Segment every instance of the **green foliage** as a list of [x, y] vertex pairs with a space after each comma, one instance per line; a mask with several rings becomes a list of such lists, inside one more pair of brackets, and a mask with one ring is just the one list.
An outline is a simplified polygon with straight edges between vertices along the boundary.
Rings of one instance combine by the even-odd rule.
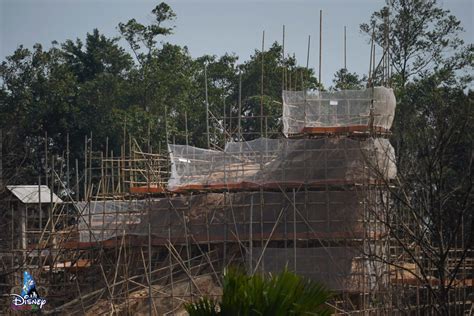
[[[172, 27], [164, 27], [163, 24], [164, 23], [174, 20], [176, 16], [170, 6], [163, 2], [153, 8], [152, 13], [154, 16], [154, 22], [150, 25], [146, 26], [138, 22], [134, 19], [129, 20], [127, 23], [119, 23], [119, 30], [122, 35], [129, 44], [139, 62], [143, 64], [150, 61], [152, 52], [157, 42], [156, 38], [161, 35], [170, 35], [172, 32]], [[146, 48], [146, 53], [141, 53], [139, 49]]]
[[[387, 0], [387, 5], [380, 10], [373, 13], [369, 23], [360, 24], [361, 31], [371, 37], [374, 33], [375, 41], [379, 46], [384, 47], [389, 43], [390, 51], [390, 61], [393, 68], [393, 73], [398, 75], [399, 84], [403, 86], [410, 78], [448, 65], [454, 69], [462, 66], [465, 59], [459, 59], [469, 47], [462, 47], [463, 41], [459, 38], [459, 34], [463, 29], [455, 16], [451, 15], [449, 10], [445, 10], [438, 6], [436, 0], [413, 1], [399, 0]], [[454, 56], [446, 55], [450, 51], [458, 51]]]
[[315, 87], [317, 83], [312, 72], [298, 66], [294, 57], [283, 58], [281, 45], [275, 43], [263, 54], [264, 66], [263, 99], [261, 93], [262, 53], [258, 51], [248, 60], [238, 65], [238, 57], [234, 55], [191, 57], [187, 48], [160, 41], [173, 32], [170, 23], [176, 18], [173, 10], [164, 2], [152, 9], [153, 19], [148, 26], [133, 20], [118, 25], [121, 35], [130, 46], [133, 56], [119, 45], [119, 38], [108, 38], [95, 29], [83, 39], [69, 40], [59, 44], [54, 42], [48, 51], [38, 43], [31, 50], [21, 46], [0, 65], [0, 114], [0, 124], [3, 128], [4, 174], [8, 183], [36, 181], [38, 174], [44, 174], [44, 145], [48, 143], [48, 154], [65, 156], [67, 135], [69, 135], [71, 164], [78, 158], [80, 170], [84, 159], [84, 140], [93, 137], [93, 150], [105, 150], [104, 145], [108, 138], [109, 151], [120, 152], [125, 128], [127, 134], [143, 144], [149, 144], [154, 149], [165, 149], [167, 142], [186, 143], [201, 147], [207, 147], [204, 68], [207, 67], [207, 82], [210, 112], [217, 118], [210, 118], [211, 141], [221, 147], [228, 136], [224, 137], [223, 128], [237, 135], [237, 125], [240, 73], [242, 78], [242, 114], [250, 118], [242, 121], [242, 130], [248, 140], [259, 137], [261, 129], [259, 117], [262, 103], [264, 115], [273, 116], [265, 121], [265, 128], [275, 135], [280, 134], [281, 91], [284, 72], [290, 88]]
[[[420, 272], [421, 279], [429, 294], [426, 302], [433, 301], [438, 302], [433, 308], [440, 316], [449, 314], [451, 306], [450, 295], [453, 288], [452, 283], [459, 275], [450, 271], [452, 251], [456, 249], [465, 253], [474, 246], [473, 226], [474, 222], [472, 185], [473, 173], [474, 117], [472, 109], [473, 99], [472, 91], [466, 92], [463, 83], [456, 79], [453, 72], [447, 72], [443, 70], [407, 83], [404, 88], [397, 91], [397, 109], [391, 141], [396, 150], [397, 176], [397, 187], [390, 190], [393, 201], [393, 209], [387, 210], [391, 217], [387, 224], [399, 246], [403, 247], [407, 257], [416, 258], [414, 262]], [[440, 286], [432, 286], [432, 277], [440, 280]], [[460, 266], [467, 262], [464, 256], [456, 262]], [[424, 253], [423, 257], [418, 260], [417, 253]], [[416, 245], [411, 248], [406, 245]], [[400, 296], [402, 302], [406, 299]]]
[[190, 314], [190, 316], [201, 315], [265, 315], [269, 316], [288, 315], [330, 315], [330, 310], [325, 306], [325, 302], [330, 298], [330, 292], [320, 285], [310, 281], [305, 281], [300, 277], [286, 270], [276, 275], [270, 275], [267, 277], [260, 275], [249, 276], [240, 270], [235, 269], [231, 269], [226, 271], [223, 282], [223, 294], [221, 302], [218, 304], [206, 298], [202, 299], [196, 303], [186, 305], [186, 309]]
[[201, 298], [200, 300], [194, 303], [186, 305], [186, 310], [189, 314], [191, 316], [214, 316], [223, 315], [217, 310], [219, 310], [218, 303], [214, 301], [207, 298]]
[[342, 68], [336, 72], [333, 80], [334, 86], [331, 88], [336, 91], [343, 90], [356, 90], [364, 88], [364, 82], [367, 80], [365, 76], [361, 79], [359, 77], [356, 73], [351, 73], [346, 69]]
[[[93, 135], [93, 150], [104, 150], [105, 140], [109, 139], [109, 149], [118, 153], [123, 142], [123, 130], [143, 144], [150, 142], [151, 147], [164, 149], [167, 142], [186, 143], [201, 147], [207, 147], [205, 100], [205, 83], [204, 69], [206, 65], [209, 106], [211, 111], [210, 130], [212, 143], [222, 146], [229, 136], [223, 134], [224, 127], [237, 139], [238, 116], [243, 115], [241, 125], [245, 140], [250, 140], [261, 136], [262, 125], [259, 117], [263, 104], [263, 114], [268, 117], [263, 123], [269, 137], [279, 137], [281, 129], [281, 89], [325, 89], [317, 81], [312, 70], [299, 66], [294, 56], [283, 56], [282, 46], [275, 42], [263, 53], [257, 50], [248, 60], [243, 61], [234, 55], [191, 57], [187, 48], [162, 41], [172, 33], [175, 14], [167, 4], [161, 3], [152, 10], [153, 19], [149, 25], [142, 24], [133, 19], [119, 25], [120, 34], [131, 47], [131, 54], [120, 45], [119, 38], [108, 38], [95, 29], [83, 39], [68, 40], [61, 44], [55, 43], [47, 51], [38, 43], [31, 50], [21, 46], [0, 64], [0, 124], [3, 128], [4, 154], [4, 169], [22, 183], [36, 181], [38, 173], [43, 172], [44, 143], [49, 144], [49, 154], [61, 156], [66, 152], [66, 134], [70, 139], [71, 165], [77, 157], [80, 169], [83, 159], [84, 138]], [[458, 49], [454, 56], [448, 57], [442, 54], [446, 48], [462, 47], [457, 35], [461, 28], [456, 19], [437, 7], [433, 1], [414, 2], [397, 0], [391, 2], [390, 24], [391, 58], [394, 68], [392, 79], [400, 100], [404, 100], [403, 86], [411, 80], [410, 74], [415, 70], [419, 79], [431, 75], [420, 70], [435, 68], [438, 75], [452, 73], [461, 67], [467, 73], [462, 82], [465, 86], [471, 81], [472, 49]], [[401, 102], [397, 109], [394, 138], [396, 146], [403, 146], [405, 135], [412, 129], [407, 125], [416, 111], [411, 105]], [[335, 74], [334, 90], [360, 88], [366, 79], [342, 69]], [[363, 30], [370, 34], [373, 25], [376, 31], [376, 42], [383, 45], [385, 8], [374, 14]], [[430, 59], [432, 67], [423, 67], [422, 61], [416, 61], [418, 56], [436, 56]], [[242, 108], [239, 114], [239, 76], [242, 80]], [[455, 86], [452, 77], [443, 81], [444, 85]], [[399, 72], [405, 60], [408, 65], [404, 72]], [[411, 29], [418, 29], [417, 34], [411, 34]], [[264, 78], [262, 87], [262, 56]]]

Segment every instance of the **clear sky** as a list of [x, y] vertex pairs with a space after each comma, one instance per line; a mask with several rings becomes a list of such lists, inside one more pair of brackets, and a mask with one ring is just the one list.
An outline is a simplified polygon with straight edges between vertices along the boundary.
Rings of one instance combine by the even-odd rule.
[[[212, 0], [202, 1], [167, 1], [177, 15], [174, 34], [165, 40], [182, 45], [187, 45], [192, 56], [196, 57], [206, 54], [221, 55], [226, 52], [236, 53], [243, 62], [257, 49], [261, 47], [262, 33], [265, 29], [265, 47], [282, 38], [282, 25], [286, 25], [286, 52], [295, 54], [300, 64], [306, 64], [308, 34], [311, 36], [310, 67], [317, 68], [319, 41], [319, 10], [323, 9], [323, 83], [329, 87], [335, 71], [343, 66], [343, 28], [347, 25], [347, 57], [348, 69], [362, 74], [368, 72], [369, 47], [366, 39], [359, 31], [359, 24], [367, 21], [372, 12], [383, 6], [384, 0], [331, 0], [307, 1], [303, 0], [249, 1]], [[137, 0], [0, 0], [0, 60], [2, 61], [21, 44], [30, 49], [34, 43], [40, 43], [48, 49], [52, 40], [62, 42], [67, 39], [84, 38], [86, 34], [96, 28], [107, 36], [119, 36], [117, 26], [119, 22], [125, 22], [134, 17], [143, 24], [151, 21], [151, 9], [161, 1]], [[438, 0], [441, 6], [452, 11], [462, 23], [466, 31], [463, 36], [466, 42], [474, 43], [473, 16], [473, 0]]]

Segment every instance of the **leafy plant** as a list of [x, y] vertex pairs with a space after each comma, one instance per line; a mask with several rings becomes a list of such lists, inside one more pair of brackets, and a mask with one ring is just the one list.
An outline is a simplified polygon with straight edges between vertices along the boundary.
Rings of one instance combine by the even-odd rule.
[[283, 315], [330, 315], [330, 310], [324, 303], [329, 299], [331, 295], [329, 291], [321, 285], [312, 281], [306, 280], [286, 269], [279, 274], [275, 275], [255, 275], [249, 276], [241, 270], [233, 268], [226, 271], [224, 276], [223, 285], [223, 295], [220, 304], [208, 298], [203, 298], [195, 303], [186, 304], [186, 309], [190, 316], [217, 315], [239, 315], [243, 316], [260, 315], [276, 316]]

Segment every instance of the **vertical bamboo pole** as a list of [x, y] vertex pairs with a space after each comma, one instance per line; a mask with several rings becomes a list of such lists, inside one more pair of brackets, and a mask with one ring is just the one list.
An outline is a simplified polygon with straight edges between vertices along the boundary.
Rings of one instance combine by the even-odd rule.
[[170, 245], [168, 248], [169, 264], [170, 281], [171, 287], [171, 292], [170, 290], [171, 295], [170, 299], [171, 299], [172, 310], [174, 310], [174, 285], [173, 270], [173, 266], [171, 250], [171, 215], [169, 215], [168, 237], [168, 241]]
[[111, 151], [110, 159], [111, 169], [111, 173], [112, 191], [112, 196], [116, 195], [115, 194], [116, 187], [115, 186], [115, 181], [114, 158], [114, 154], [112, 149]]
[[122, 139], [121, 152], [120, 159], [118, 164], [119, 180], [119, 193], [125, 192], [124, 181], [125, 183], [125, 174], [124, 176], [125, 162], [126, 142], [126, 121], [124, 122], [123, 131], [123, 135]]
[[87, 135], [85, 135], [84, 144], [84, 163], [83, 172], [84, 176], [83, 189], [83, 194], [84, 200], [87, 200], [87, 186], [88, 180], [87, 166], [88, 162], [87, 155], [88, 150], [87, 139]]
[[100, 159], [101, 163], [100, 162], [101, 174], [101, 182], [100, 180], [101, 188], [101, 195], [104, 196], [105, 194], [105, 190], [104, 167], [104, 155], [102, 151], [101, 151], [100, 155]]
[[[151, 152], [151, 123], [152, 122], [148, 121], [147, 139], [147, 149], [150, 154]], [[130, 137], [129, 142], [131, 143], [131, 135], [128, 136]], [[129, 152], [130, 156], [131, 156], [131, 151], [130, 154]], [[129, 145], [131, 146], [131, 144]]]
[[[223, 195], [223, 201], [224, 199], [222, 211], [223, 209], [224, 223], [224, 231], [223, 252], [223, 267], [226, 267], [227, 259], [227, 251], [228, 231], [228, 221], [226, 208], [227, 202], [227, 198], [228, 200], [229, 196], [224, 190]], [[189, 252], [188, 254], [188, 260], [190, 259]], [[189, 245], [187, 240], [187, 246], [189, 249]], [[188, 239], [186, 233], [186, 240]]]
[[297, 240], [296, 233], [296, 196], [295, 189], [293, 189], [293, 251], [294, 261], [293, 263], [294, 267], [294, 271], [296, 274], [297, 264], [297, 253], [296, 244]]
[[207, 140], [207, 144], [208, 150], [210, 147], [210, 140], [209, 121], [209, 111], [208, 92], [207, 72], [207, 65], [206, 63], [204, 68], [205, 88], [205, 95], [206, 115], [206, 128]]
[[308, 37], [307, 52], [306, 67], [307, 71], [309, 68], [310, 51], [311, 43], [311, 37], [309, 34]]
[[263, 137], [263, 120], [264, 108], [263, 110], [264, 104], [264, 99], [263, 101], [264, 95], [264, 49], [265, 35], [265, 31], [263, 31], [262, 36], [262, 41], [261, 60], [261, 95], [260, 114], [260, 136]]
[[370, 49], [369, 70], [368, 77], [368, 87], [372, 86], [371, 85], [372, 77], [372, 68], [373, 52], [374, 34], [374, 30], [373, 30], [371, 38]]
[[[223, 120], [222, 124], [223, 132], [224, 144], [225, 144], [227, 136], [226, 135], [227, 130], [226, 125], [226, 111], [225, 94], [223, 97]], [[230, 129], [229, 128], [229, 133], [231, 133]]]
[[243, 141], [242, 136], [241, 124], [242, 108], [242, 73], [240, 69], [239, 71], [239, 87], [238, 106], [238, 131], [239, 141]]
[[346, 46], [347, 48], [346, 41], [346, 26], [344, 26], [344, 69], [348, 70], [347, 69], [347, 62], [346, 55], [347, 57], [346, 52], [347, 54]]
[[66, 157], [66, 174], [67, 174], [66, 178], [67, 190], [70, 190], [70, 152], [70, 146], [69, 131], [67, 134]]
[[75, 165], [76, 181], [75, 191], [76, 195], [76, 201], [79, 201], [80, 199], [80, 195], [79, 190], [80, 192], [79, 181], [79, 172], [78, 168], [79, 168], [78, 164], [78, 160], [76, 157], [75, 161]]
[[[129, 142], [128, 151], [129, 149], [128, 155], [126, 158], [127, 163], [128, 167], [128, 184], [129, 188], [133, 187], [135, 185], [134, 180], [134, 165], [133, 165], [135, 162], [132, 155], [133, 151], [132, 150], [132, 137], [130, 133], [129, 132], [128, 138]], [[148, 136], [148, 143], [147, 145], [148, 149], [148, 153], [151, 153], [150, 138], [150, 124], [149, 122], [148, 129], [149, 127]]]
[[43, 212], [42, 208], [41, 191], [41, 174], [39, 174], [38, 177], [38, 198], [39, 216], [39, 228], [41, 232], [43, 228]]
[[110, 138], [106, 137], [106, 141], [105, 156], [105, 176], [106, 180], [105, 187], [105, 191], [104, 193], [108, 195], [109, 191], [109, 182], [108, 168], [109, 161], [108, 163], [109, 157], [109, 139]]
[[252, 193], [251, 197], [250, 212], [249, 234], [249, 272], [250, 274], [252, 270], [253, 271], [253, 227], [253, 201], [254, 195]]
[[[232, 117], [233, 103], [229, 104], [229, 115], [228, 119], [229, 125], [229, 129], [228, 127], [230, 139], [232, 142], [234, 138], [233, 139], [232, 125], [232, 121], [233, 115]], [[224, 99], [224, 105], [225, 103], [225, 97]]]
[[52, 234], [54, 231], [54, 224], [53, 213], [54, 203], [53, 199], [54, 183], [54, 170], [55, 164], [54, 157], [52, 154], [51, 161], [51, 168], [50, 175], [51, 179], [50, 188], [50, 208], [49, 212], [50, 230]]
[[[151, 230], [150, 215], [149, 216], [148, 227], [148, 294], [149, 298], [148, 307], [148, 312], [150, 316], [152, 315], [152, 307], [153, 303], [152, 294], [152, 281], [151, 277], [152, 271], [152, 265], [151, 244]], [[149, 208], [149, 213], [150, 214], [151, 211]]]
[[189, 141], [188, 128], [188, 123], [187, 112], [186, 110], [184, 114], [185, 116], [185, 141], [187, 146], [189, 145]]
[[318, 79], [320, 86], [321, 84], [322, 68], [322, 10], [320, 10], [320, 17], [319, 42], [319, 74]]
[[285, 25], [283, 25], [282, 34], [282, 60], [283, 64], [282, 69], [282, 91], [285, 90], [286, 90], [286, 68], [285, 49]]
[[45, 160], [44, 164], [45, 168], [45, 185], [48, 186], [49, 186], [47, 171], [48, 165], [48, 135], [46, 131], [45, 133], [45, 142], [44, 146], [45, 150]]
[[[167, 145], [169, 141], [168, 123], [167, 111], [167, 107], [165, 103], [164, 107], [165, 123], [165, 129], [166, 145]], [[161, 148], [160, 148], [159, 152], [161, 152]], [[160, 145], [161, 146], [161, 142]]]
[[377, 73], [376, 72], [376, 45], [375, 40], [373, 40], [373, 44], [372, 67], [373, 74], [372, 75], [372, 81], [373, 85], [376, 78], [375, 79]]
[[[184, 210], [182, 212], [183, 219], [186, 243], [186, 250], [188, 267], [188, 271], [191, 271], [191, 252], [189, 238], [189, 233], [188, 231], [186, 218]], [[189, 279], [189, 286], [191, 297], [191, 301], [193, 301], [193, 283], [191, 279]], [[192, 207], [191, 206], [191, 201], [188, 205], [188, 210], [191, 214]], [[224, 252], [224, 256], [223, 261], [225, 267], [225, 250]], [[225, 241], [224, 243], [224, 250], [225, 248]]]
[[92, 194], [92, 159], [93, 141], [93, 135], [91, 131], [90, 135], [90, 139], [89, 154], [89, 162], [88, 169], [89, 167], [88, 188], [88, 196], [91, 196]]
[[22, 258], [23, 264], [26, 264], [27, 256], [27, 215], [28, 211], [27, 208], [27, 204], [24, 204], [22, 209], [21, 210], [20, 220], [21, 238], [21, 246]]

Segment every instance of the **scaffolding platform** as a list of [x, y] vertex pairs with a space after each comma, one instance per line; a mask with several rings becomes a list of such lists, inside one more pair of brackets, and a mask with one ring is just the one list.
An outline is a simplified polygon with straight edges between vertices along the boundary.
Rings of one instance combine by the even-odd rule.
[[358, 140], [343, 137], [339, 138], [305, 139], [273, 139], [261, 138], [247, 142], [236, 142], [228, 143], [223, 151], [209, 150], [183, 145], [169, 145], [171, 171], [167, 189], [172, 192], [178, 192], [194, 190], [199, 191], [207, 190], [214, 191], [238, 190], [281, 189], [291, 189], [303, 186], [308, 188], [335, 185], [344, 185], [361, 183], [370, 184], [394, 179], [396, 174], [396, 167], [394, 161], [394, 151], [388, 140], [381, 138]]
[[392, 124], [395, 112], [396, 100], [392, 89], [384, 87], [375, 87], [362, 90], [324, 91], [282, 91], [283, 107], [283, 133], [288, 137], [292, 135], [305, 134], [323, 135], [332, 134], [376, 133], [383, 134], [388, 133]]

